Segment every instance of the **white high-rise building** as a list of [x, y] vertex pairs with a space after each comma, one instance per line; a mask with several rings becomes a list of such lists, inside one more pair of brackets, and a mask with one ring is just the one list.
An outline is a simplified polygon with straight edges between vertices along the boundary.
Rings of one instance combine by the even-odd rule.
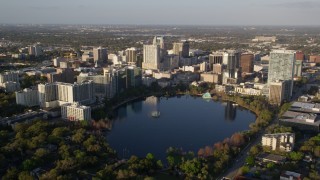
[[208, 68], [208, 66], [207, 62], [204, 62], [200, 64], [200, 71], [205, 72], [207, 72]]
[[27, 88], [21, 91], [15, 92], [16, 98], [16, 103], [22, 105], [30, 107], [37, 106], [39, 105], [39, 100], [38, 91], [33, 89], [29, 89]]
[[143, 59], [142, 68], [145, 69], [149, 69], [156, 70], [160, 69], [160, 46], [158, 45], [144, 45], [143, 48]]
[[102, 47], [97, 47], [99, 48], [94, 48], [93, 51], [93, 57], [95, 62], [98, 61], [107, 61], [108, 59], [107, 49]]
[[82, 106], [77, 103], [69, 103], [61, 106], [61, 115], [63, 119], [67, 119], [71, 121], [87, 121], [91, 120], [91, 110], [90, 106]]
[[108, 67], [110, 68], [104, 68], [104, 77], [105, 77], [107, 82], [106, 89], [106, 97], [109, 99], [113, 97], [115, 97], [113, 96], [117, 93], [117, 89], [116, 85], [117, 86], [115, 71], [112, 67]]
[[296, 57], [296, 53], [295, 51], [287, 50], [273, 50], [270, 54], [269, 66], [268, 79], [268, 85], [272, 82], [276, 82], [280, 80], [286, 80], [290, 81], [290, 90], [288, 95], [289, 99], [292, 95], [293, 84], [294, 72]]
[[67, 103], [71, 103], [78, 102], [82, 104], [90, 104], [95, 102], [94, 89], [93, 82], [91, 81], [85, 81], [81, 83], [73, 83], [75, 84], [58, 82], [44, 84], [40, 84], [38, 85], [39, 97], [39, 102], [41, 107], [57, 107]]
[[271, 148], [270, 149], [274, 151], [277, 150], [289, 152], [293, 150], [294, 145], [295, 141], [295, 134], [291, 133], [277, 133], [275, 134], [266, 134], [262, 136], [262, 146], [266, 146]]

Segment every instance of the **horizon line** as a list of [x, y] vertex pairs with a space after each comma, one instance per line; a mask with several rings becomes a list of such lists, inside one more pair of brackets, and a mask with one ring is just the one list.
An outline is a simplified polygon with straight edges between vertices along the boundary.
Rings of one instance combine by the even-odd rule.
[[111, 24], [95, 23], [91, 23], [93, 24], [87, 23], [0, 23], [0, 25], [46, 25], [56, 25], [83, 26], [176, 26], [180, 27], [187, 26], [194, 26], [211, 27], [215, 27], [213, 26], [220, 27], [267, 27], [265, 26], [270, 27], [320, 27], [320, 25], [289, 25], [291, 24], [283, 25], [276, 25], [268, 24], [263, 25], [261, 24], [253, 25], [247, 24], [239, 25], [241, 24], [236, 25], [228, 24], [119, 24], [121, 23], [117, 24], [109, 23]]

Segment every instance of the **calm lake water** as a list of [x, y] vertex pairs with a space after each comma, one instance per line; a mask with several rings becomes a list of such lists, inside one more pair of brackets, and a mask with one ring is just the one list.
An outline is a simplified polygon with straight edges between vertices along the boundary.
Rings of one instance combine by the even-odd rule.
[[[251, 112], [240, 107], [235, 106], [230, 102], [216, 102], [212, 100], [205, 100], [200, 97], [194, 97], [187, 95], [168, 98], [164, 97], [150, 97], [134, 101], [126, 104], [120, 107], [116, 110], [116, 116], [113, 121], [111, 130], [107, 135], [108, 142], [117, 152], [120, 158], [128, 158], [132, 155], [136, 155], [143, 158], [149, 152], [154, 154], [156, 158], [164, 160], [166, 155], [166, 149], [171, 146], [181, 148], [185, 151], [193, 151], [196, 153], [201, 148], [207, 145], [211, 145], [226, 138], [231, 136], [233, 133], [249, 129], [249, 124], [255, 121], [256, 116]], [[156, 111], [160, 112], [160, 116], [156, 118], [150, 115]]]

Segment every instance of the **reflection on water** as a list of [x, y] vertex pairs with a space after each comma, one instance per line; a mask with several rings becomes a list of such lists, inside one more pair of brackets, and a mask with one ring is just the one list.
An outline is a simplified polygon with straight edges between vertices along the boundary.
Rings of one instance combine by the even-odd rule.
[[228, 101], [225, 107], [225, 120], [228, 121], [234, 121], [236, 118], [236, 113], [237, 109], [235, 105], [233, 104], [235, 103], [229, 102]]
[[142, 101], [138, 100], [140, 101], [136, 101], [130, 104], [132, 110], [136, 113], [140, 113], [142, 111], [142, 107], [143, 107]]
[[145, 104], [149, 106], [152, 111], [158, 111], [159, 109], [158, 107], [160, 102], [160, 98], [159, 98], [155, 96], [150, 96], [149, 98], [148, 96], [144, 102]]
[[[255, 115], [246, 110], [240, 110], [230, 103], [223, 105], [219, 102], [211, 101], [207, 102], [200, 97], [184, 96], [166, 98], [150, 97], [131, 102], [124, 105], [115, 110], [115, 117], [111, 124], [112, 130], [107, 135], [108, 142], [118, 153], [119, 157], [127, 157], [132, 154], [143, 157], [150, 152], [154, 154], [157, 158], [164, 160], [166, 149], [172, 146], [180, 148], [186, 151], [194, 151], [195, 153], [202, 147], [213, 144], [226, 138], [231, 136], [233, 133], [248, 129], [250, 123], [255, 120]], [[156, 110], [162, 114], [157, 118], [153, 118], [150, 113]]]

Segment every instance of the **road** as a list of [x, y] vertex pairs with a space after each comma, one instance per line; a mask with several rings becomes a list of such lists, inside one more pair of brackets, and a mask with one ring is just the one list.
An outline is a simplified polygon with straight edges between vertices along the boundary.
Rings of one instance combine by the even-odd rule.
[[[252, 146], [256, 145], [261, 142], [262, 135], [265, 134], [265, 130], [261, 130], [263, 131], [258, 132], [257, 136], [251, 141], [249, 143], [241, 152], [236, 158], [234, 162], [229, 169], [225, 172], [218, 178], [216, 179], [221, 179], [224, 177], [226, 177], [230, 179], [234, 179], [239, 172], [241, 167], [245, 164], [245, 160], [247, 156], [247, 155], [250, 150]], [[270, 125], [273, 124], [275, 124], [277, 121], [274, 119]]]
[[[241, 152], [235, 160], [233, 164], [224, 172], [223, 172], [221, 176], [216, 179], [221, 179], [224, 177], [231, 179], [234, 179], [239, 172], [241, 167], [245, 164], [245, 160], [251, 147], [260, 143], [262, 138], [262, 135], [265, 134], [265, 129], [262, 130], [258, 132], [258, 133], [254, 140], [249, 143]], [[292, 97], [292, 99], [290, 100], [294, 101], [298, 99], [303, 93], [303, 87], [300, 87]], [[308, 83], [314, 83], [316, 80], [316, 76], [318, 76], [320, 73], [316, 73], [316, 74], [317, 75], [309, 79]], [[274, 124], [278, 123], [277, 119], [274, 119], [269, 126]]]

